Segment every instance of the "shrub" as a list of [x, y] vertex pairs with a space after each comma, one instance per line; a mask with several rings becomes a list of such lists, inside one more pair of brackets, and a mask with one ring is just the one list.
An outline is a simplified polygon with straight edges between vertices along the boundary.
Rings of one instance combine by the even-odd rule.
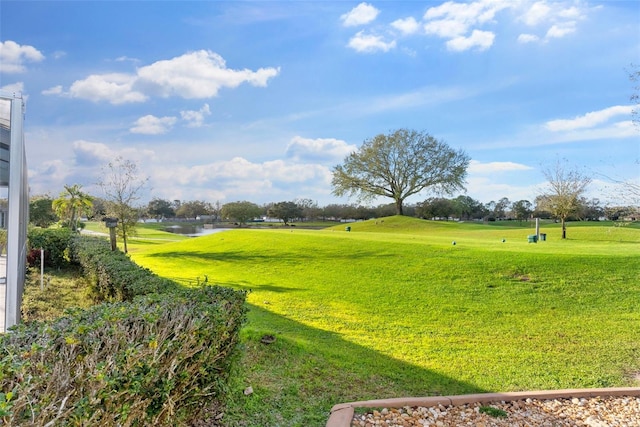
[[85, 275], [89, 279], [92, 296], [99, 301], [131, 301], [135, 296], [165, 292], [177, 286], [173, 281], [156, 276], [148, 269], [139, 266], [131, 261], [129, 257], [120, 251], [112, 251], [108, 241], [101, 238], [82, 236], [75, 236], [71, 239], [70, 250], [70, 257], [71, 261], [80, 265]]
[[223, 393], [230, 361], [238, 340], [238, 332], [245, 318], [245, 293], [219, 287], [206, 287], [194, 290], [185, 290], [136, 298], [133, 302], [99, 304], [85, 311], [76, 309], [54, 322], [22, 324], [12, 328], [11, 333], [0, 336], [0, 419], [7, 425], [95, 425], [109, 426], [185, 425], [197, 416], [202, 405]]
[[34, 228], [29, 229], [27, 234], [29, 251], [28, 254], [28, 263], [31, 265], [39, 264], [40, 260], [40, 248], [43, 248], [45, 252], [45, 265], [52, 267], [62, 267], [67, 261], [67, 249], [71, 240], [72, 232], [68, 229], [63, 228], [53, 229]]

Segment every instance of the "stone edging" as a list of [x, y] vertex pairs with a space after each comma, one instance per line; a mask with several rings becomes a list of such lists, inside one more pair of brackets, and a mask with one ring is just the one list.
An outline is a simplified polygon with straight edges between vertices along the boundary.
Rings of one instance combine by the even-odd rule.
[[542, 400], [547, 400], [561, 398], [581, 398], [615, 396], [640, 396], [640, 387], [629, 387], [626, 388], [569, 389], [546, 391], [514, 392], [494, 393], [472, 394], [452, 396], [412, 397], [374, 400], [337, 404], [331, 409], [329, 419], [325, 427], [350, 427], [354, 414], [354, 408], [400, 408], [408, 406], [413, 407], [421, 406], [425, 407], [457, 405], [473, 403], [487, 403], [499, 401], [510, 401], [523, 400], [528, 398]]

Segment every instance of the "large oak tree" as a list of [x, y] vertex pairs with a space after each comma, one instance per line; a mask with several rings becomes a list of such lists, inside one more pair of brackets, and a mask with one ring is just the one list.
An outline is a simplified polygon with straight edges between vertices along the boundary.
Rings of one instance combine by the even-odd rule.
[[157, 219], [168, 218], [172, 218], [176, 216], [176, 211], [171, 201], [163, 199], [158, 198], [154, 198], [148, 202], [147, 209], [147, 214]]
[[298, 218], [302, 217], [303, 213], [302, 209], [299, 205], [294, 202], [288, 201], [284, 201], [273, 204], [268, 210], [267, 213], [270, 217], [277, 218], [283, 221], [284, 225], [288, 225], [289, 221]]
[[234, 219], [241, 225], [259, 216], [263, 213], [263, 209], [251, 202], [247, 201], [238, 201], [224, 204], [221, 208], [221, 216], [225, 219]]
[[403, 203], [406, 198], [427, 189], [439, 194], [450, 194], [457, 190], [463, 189], [469, 158], [462, 150], [454, 150], [445, 143], [424, 132], [405, 129], [399, 129], [385, 135], [380, 134], [364, 142], [360, 149], [348, 155], [341, 165], [334, 167], [332, 180], [333, 192], [336, 196], [344, 196], [357, 197], [360, 201], [373, 199], [379, 196], [393, 198], [398, 216], [403, 214]]
[[176, 216], [185, 218], [194, 219], [200, 216], [205, 215], [211, 215], [213, 208], [211, 203], [201, 200], [194, 200], [181, 203], [180, 207], [176, 211]]

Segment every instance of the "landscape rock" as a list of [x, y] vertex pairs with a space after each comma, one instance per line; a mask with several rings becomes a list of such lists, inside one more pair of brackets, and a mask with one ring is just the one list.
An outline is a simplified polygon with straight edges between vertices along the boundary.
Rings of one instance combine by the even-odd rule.
[[[454, 406], [389, 408], [355, 416], [351, 426], [399, 426], [422, 427], [426, 426], [445, 427], [453, 426], [496, 427], [573, 427], [577, 426], [594, 427], [640, 427], [640, 397], [595, 397], [591, 398], [556, 399], [542, 400], [528, 398], [524, 400], [486, 404], [474, 403], [466, 405]], [[505, 411], [508, 417], [495, 417], [479, 412], [481, 406], [490, 406]]]

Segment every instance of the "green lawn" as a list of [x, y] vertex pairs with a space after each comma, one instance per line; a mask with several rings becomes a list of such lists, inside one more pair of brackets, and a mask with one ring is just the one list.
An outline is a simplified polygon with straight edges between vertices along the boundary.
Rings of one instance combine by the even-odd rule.
[[[331, 405], [347, 401], [400, 396], [629, 385], [640, 366], [640, 229], [636, 226], [617, 227], [610, 223], [570, 223], [567, 240], [561, 240], [559, 224], [543, 224], [540, 232], [547, 233], [547, 242], [528, 244], [526, 235], [534, 233], [533, 224], [504, 223], [490, 224], [433, 222], [395, 216], [382, 220], [339, 225], [325, 230], [280, 229], [272, 230], [235, 230], [178, 242], [133, 247], [132, 259], [163, 276], [192, 280], [206, 276], [210, 282], [249, 291], [250, 319], [243, 332], [244, 354], [231, 386], [231, 397], [225, 418], [227, 425], [272, 426], [324, 426]], [[259, 343], [263, 334], [274, 334], [278, 340], [269, 346]], [[255, 393], [246, 397], [241, 391], [251, 384]]]
[[[136, 228], [132, 234], [128, 236], [128, 247], [129, 251], [143, 250], [146, 247], [159, 245], [169, 242], [185, 240], [190, 238], [183, 235], [166, 232], [165, 228], [171, 224], [164, 223], [141, 223]], [[100, 233], [108, 235], [110, 230], [101, 222], [85, 222], [84, 230], [88, 232]], [[121, 238], [117, 237], [117, 246], [122, 250], [123, 246]]]

